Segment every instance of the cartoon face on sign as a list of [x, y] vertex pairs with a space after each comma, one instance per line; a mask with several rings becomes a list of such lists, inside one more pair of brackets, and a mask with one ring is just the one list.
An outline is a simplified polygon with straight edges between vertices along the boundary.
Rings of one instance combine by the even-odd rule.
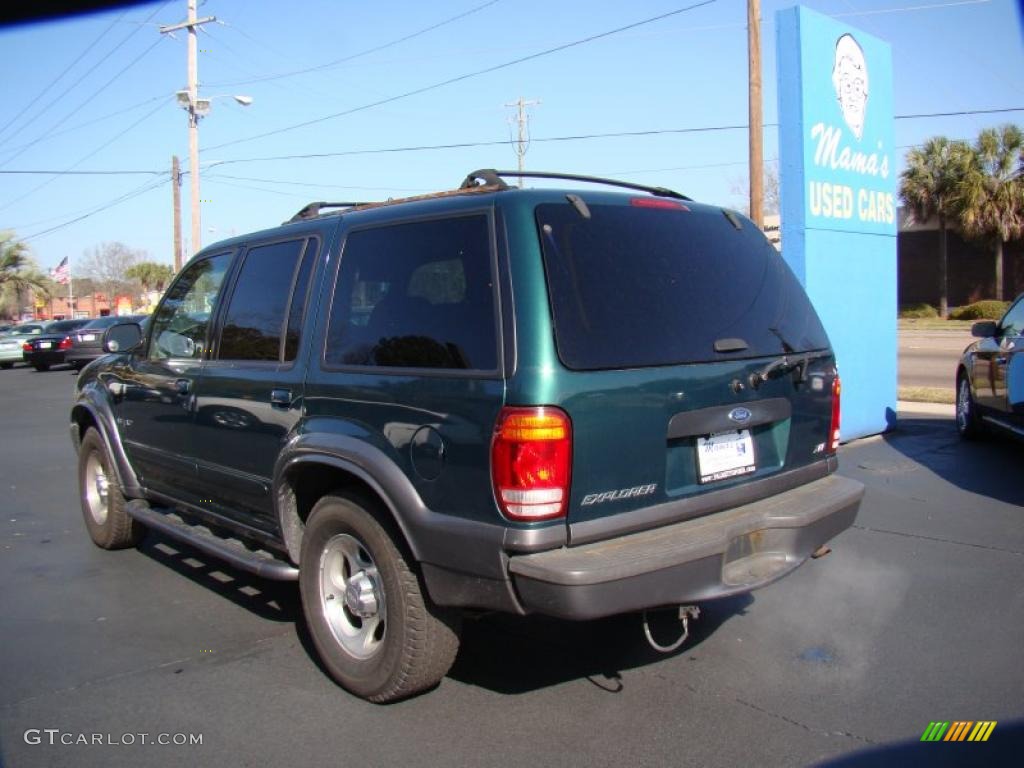
[[868, 94], [868, 75], [865, 58], [861, 48], [851, 34], [844, 34], [837, 40], [832, 79], [838, 101], [845, 121], [859, 141], [862, 137]]

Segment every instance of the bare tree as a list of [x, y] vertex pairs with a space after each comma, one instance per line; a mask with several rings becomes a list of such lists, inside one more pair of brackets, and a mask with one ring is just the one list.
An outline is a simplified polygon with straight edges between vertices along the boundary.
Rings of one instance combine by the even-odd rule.
[[[764, 215], [776, 215], [780, 213], [780, 192], [779, 175], [777, 163], [771, 162], [764, 166], [764, 186], [763, 195]], [[743, 200], [739, 207], [744, 213], [749, 215], [749, 182], [747, 178], [732, 180], [730, 194]]]
[[147, 255], [144, 251], [132, 249], [120, 242], [106, 242], [83, 253], [83, 258], [75, 270], [78, 275], [90, 278], [106, 292], [108, 301], [113, 304], [116, 295], [131, 286], [130, 268], [145, 259]]

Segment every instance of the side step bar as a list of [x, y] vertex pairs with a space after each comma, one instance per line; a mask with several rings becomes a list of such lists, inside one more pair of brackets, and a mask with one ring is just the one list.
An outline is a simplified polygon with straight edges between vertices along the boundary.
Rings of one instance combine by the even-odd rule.
[[297, 581], [299, 574], [298, 569], [263, 550], [252, 551], [239, 541], [218, 536], [205, 527], [190, 524], [174, 513], [156, 511], [144, 500], [133, 500], [126, 505], [126, 511], [135, 520], [170, 537], [188, 544], [205, 553], [218, 558], [239, 569], [267, 579], [286, 581]]

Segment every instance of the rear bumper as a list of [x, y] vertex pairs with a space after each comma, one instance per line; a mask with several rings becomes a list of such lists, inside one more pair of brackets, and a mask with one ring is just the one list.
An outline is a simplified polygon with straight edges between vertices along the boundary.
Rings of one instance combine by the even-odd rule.
[[854, 522], [865, 489], [861, 483], [835, 474], [791, 490], [722, 512], [647, 531], [586, 545], [509, 558], [509, 568], [520, 600], [527, 611], [571, 619], [588, 619], [659, 606], [699, 602], [753, 590], [769, 583], [794, 570], [818, 548]]

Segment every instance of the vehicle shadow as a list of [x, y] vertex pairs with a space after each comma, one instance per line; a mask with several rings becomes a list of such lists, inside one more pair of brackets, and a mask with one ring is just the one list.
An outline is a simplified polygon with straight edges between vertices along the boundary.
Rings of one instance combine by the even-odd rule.
[[[583, 678], [609, 694], [623, 691], [622, 671], [692, 654], [731, 617], [743, 615], [756, 598], [747, 594], [701, 604], [700, 618], [690, 622], [689, 637], [678, 650], [665, 654], [652, 649], [644, 635], [641, 612], [588, 621], [569, 621], [540, 616], [522, 617], [495, 613], [467, 614], [463, 622], [459, 654], [448, 676], [461, 682], [505, 694], [520, 694]], [[299, 642], [313, 662], [329, 677], [329, 673], [320, 661], [304, 618], [297, 584], [263, 579], [235, 568], [184, 543], [150, 530], [137, 548], [139, 552], [198, 585], [269, 621], [294, 623]], [[677, 608], [648, 612], [651, 635], [660, 645], [669, 646], [682, 634]]]
[[[913, 462], [921, 465], [948, 482], [966, 491], [1009, 504], [1024, 505], [1024, 488], [1018, 480], [1020, 463], [1024, 455], [1024, 445], [1001, 434], [986, 431], [977, 440], [965, 441], [958, 436], [952, 419], [910, 415], [900, 418], [896, 426], [881, 437], [888, 445]], [[896, 471], [899, 467], [868, 464], [860, 464], [859, 469], [877, 472]]]
[[221, 596], [263, 618], [277, 622], [293, 622], [302, 615], [298, 590], [296, 584], [264, 579], [235, 568], [180, 541], [164, 536], [157, 531], [149, 530], [137, 549], [140, 553], [165, 566], [196, 584]]
[[[460, 653], [448, 676], [460, 682], [505, 694], [520, 694], [583, 678], [607, 693], [620, 693], [624, 688], [622, 671], [652, 664], [665, 659], [690, 655], [733, 616], [742, 615], [754, 601], [754, 596], [747, 594], [701, 604], [701, 618], [690, 622], [690, 636], [678, 650], [665, 654], [654, 650], [645, 639], [640, 612], [584, 622], [568, 621], [538, 616], [520, 617], [490, 613], [464, 621]], [[668, 645], [681, 635], [677, 609], [648, 613], [652, 635], [659, 644]]]

